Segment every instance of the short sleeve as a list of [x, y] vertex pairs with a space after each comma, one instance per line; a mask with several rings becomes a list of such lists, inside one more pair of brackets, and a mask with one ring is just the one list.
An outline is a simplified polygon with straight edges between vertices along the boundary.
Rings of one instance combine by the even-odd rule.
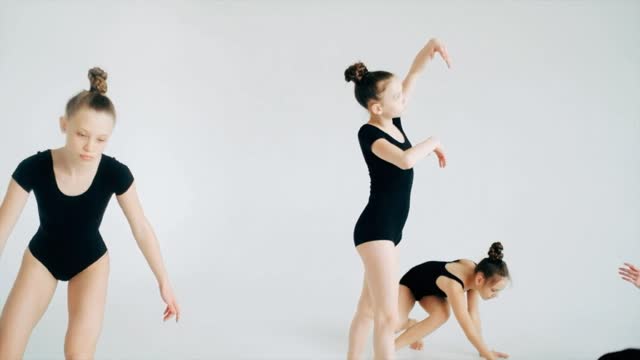
[[371, 147], [374, 142], [379, 139], [384, 137], [384, 133], [379, 129], [373, 125], [365, 124], [360, 129], [358, 133], [358, 137], [361, 148], [363, 152], [371, 152]]
[[134, 178], [128, 166], [114, 159], [113, 160], [112, 172], [111, 170], [112, 176], [113, 190], [116, 195], [122, 195], [129, 189], [133, 182]]
[[13, 173], [12, 177], [25, 191], [30, 192], [34, 187], [38, 178], [39, 174], [37, 170], [38, 161], [37, 154], [21, 161]]

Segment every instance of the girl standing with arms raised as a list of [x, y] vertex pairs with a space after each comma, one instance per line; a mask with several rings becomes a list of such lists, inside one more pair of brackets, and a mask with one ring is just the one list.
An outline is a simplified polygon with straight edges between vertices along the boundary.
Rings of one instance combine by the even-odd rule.
[[[433, 152], [437, 155], [440, 167], [446, 166], [445, 156], [438, 139], [428, 138], [413, 147], [403, 130], [400, 117], [410, 96], [416, 80], [427, 64], [438, 53], [450, 67], [449, 57], [443, 45], [437, 39], [431, 39], [417, 55], [406, 78], [402, 81], [391, 73], [384, 71], [369, 72], [363, 63], [356, 63], [345, 70], [345, 80], [355, 82], [355, 98], [370, 114], [369, 121], [360, 128], [358, 135], [360, 145], [371, 179], [369, 201], [356, 223], [354, 234], [355, 246], [363, 262], [365, 271], [363, 287], [358, 306], [350, 327], [348, 359], [361, 359], [364, 347], [373, 319], [374, 335], [374, 353], [376, 359], [394, 359], [394, 333], [398, 328], [398, 283], [397, 278], [398, 256], [396, 247], [402, 238], [402, 231], [408, 215], [413, 175], [413, 167], [417, 162]], [[401, 324], [400, 328], [406, 328], [407, 324]]]

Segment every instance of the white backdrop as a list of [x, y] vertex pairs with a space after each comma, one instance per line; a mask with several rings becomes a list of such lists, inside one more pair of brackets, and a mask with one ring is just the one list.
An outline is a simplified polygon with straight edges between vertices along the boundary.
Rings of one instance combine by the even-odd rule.
[[[482, 304], [483, 331], [490, 346], [511, 353], [513, 359], [586, 359], [629, 346], [640, 347], [640, 292], [618, 278], [616, 269], [624, 260], [640, 264], [640, 46], [640, 3], [628, 1], [339, 2], [247, 1], [104, 2], [0, 0], [0, 187], [4, 190], [18, 161], [38, 151], [63, 144], [56, 121], [69, 97], [87, 86], [86, 71], [97, 64], [109, 72], [109, 93], [120, 116], [106, 153], [129, 165], [135, 175], [144, 208], [160, 239], [167, 266], [184, 312], [180, 324], [161, 323], [162, 306], [155, 282], [114, 199], [100, 229], [111, 252], [111, 275], [105, 323], [96, 359], [341, 359], [346, 352], [348, 328], [362, 283], [362, 266], [353, 246], [352, 230], [368, 196], [368, 177], [355, 134], [368, 115], [354, 100], [353, 85], [343, 82], [343, 69], [359, 59], [372, 70], [385, 69], [404, 76], [418, 50], [434, 35], [444, 41], [454, 61], [450, 71], [439, 60], [429, 65], [402, 120], [413, 143], [435, 134], [443, 141], [450, 165], [441, 171], [432, 156], [416, 166], [412, 208], [401, 245], [401, 273], [426, 260], [465, 257], [480, 261], [493, 241], [502, 241], [515, 283], [498, 298]], [[50, 307], [31, 337], [25, 359], [61, 358], [66, 323], [66, 283], [61, 283]], [[23, 251], [37, 227], [37, 210], [32, 196], [0, 260], [0, 305], [4, 303], [17, 272]], [[453, 319], [426, 340], [425, 352], [401, 351], [401, 357], [415, 359], [473, 359], [475, 352]]]

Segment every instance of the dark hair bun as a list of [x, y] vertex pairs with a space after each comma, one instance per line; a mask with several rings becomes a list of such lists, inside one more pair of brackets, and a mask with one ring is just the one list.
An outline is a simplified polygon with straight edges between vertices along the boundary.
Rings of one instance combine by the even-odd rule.
[[106, 80], [108, 74], [103, 70], [97, 67], [95, 67], [89, 70], [88, 75], [90, 82], [90, 91], [97, 92], [101, 94], [106, 94], [108, 88]]
[[491, 246], [488, 253], [488, 256], [491, 261], [499, 261], [503, 259], [503, 253], [502, 255], [503, 248], [502, 244], [499, 242], [494, 242]]
[[344, 74], [346, 82], [352, 81], [355, 83], [359, 83], [365, 75], [369, 72], [365, 65], [361, 61], [352, 65], [346, 69]]

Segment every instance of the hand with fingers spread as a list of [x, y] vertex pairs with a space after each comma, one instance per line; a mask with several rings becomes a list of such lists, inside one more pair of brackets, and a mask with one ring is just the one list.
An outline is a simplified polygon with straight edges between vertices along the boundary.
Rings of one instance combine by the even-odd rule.
[[171, 317], [176, 316], [176, 322], [178, 322], [180, 317], [180, 309], [174, 295], [173, 290], [169, 284], [164, 284], [160, 286], [160, 290], [161, 296], [163, 300], [167, 306], [164, 312], [163, 317], [163, 321], [169, 320]]
[[636, 267], [630, 263], [624, 263], [625, 267], [619, 267], [619, 274], [623, 280], [627, 281], [631, 283], [640, 289], [640, 269]]

